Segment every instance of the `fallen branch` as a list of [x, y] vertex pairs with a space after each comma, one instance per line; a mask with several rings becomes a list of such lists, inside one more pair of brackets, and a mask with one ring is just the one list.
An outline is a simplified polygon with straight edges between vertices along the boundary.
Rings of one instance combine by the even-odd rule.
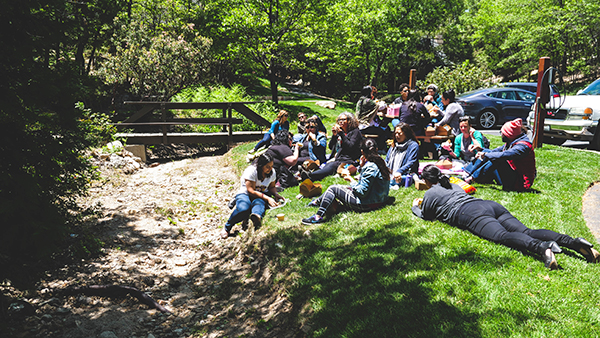
[[68, 288], [63, 291], [64, 295], [69, 295], [82, 294], [90, 296], [117, 297], [125, 297], [128, 295], [138, 299], [140, 302], [158, 310], [164, 313], [172, 313], [168, 309], [161, 305], [145, 293], [133, 287], [116, 285], [90, 285], [92, 286], [78, 287], [74, 287]]

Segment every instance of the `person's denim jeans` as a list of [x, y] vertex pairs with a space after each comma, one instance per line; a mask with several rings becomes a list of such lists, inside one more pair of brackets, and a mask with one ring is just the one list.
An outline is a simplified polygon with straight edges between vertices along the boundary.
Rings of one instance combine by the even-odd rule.
[[261, 198], [250, 197], [247, 193], [241, 193], [235, 196], [236, 202], [236, 206], [225, 226], [226, 230], [230, 231], [233, 226], [238, 223], [248, 219], [251, 213], [259, 215], [262, 218], [265, 212], [266, 204], [265, 200]]
[[254, 150], [255, 151], [264, 146], [269, 146], [271, 142], [272, 138], [270, 133], [265, 133], [262, 139], [255, 145]]
[[487, 159], [482, 160], [478, 159], [464, 167], [464, 170], [479, 183], [492, 183], [494, 179], [501, 185], [501, 180], [499, 175], [493, 162]]

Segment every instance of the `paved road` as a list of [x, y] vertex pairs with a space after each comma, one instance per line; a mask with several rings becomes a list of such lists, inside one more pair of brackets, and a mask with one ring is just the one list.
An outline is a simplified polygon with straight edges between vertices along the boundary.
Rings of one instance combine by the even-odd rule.
[[[567, 140], [563, 145], [565, 147], [571, 148], [586, 149], [588, 145], [588, 142]], [[486, 130], [479, 130], [484, 134], [492, 135], [499, 136], [500, 136], [500, 131], [499, 127], [494, 129]]]

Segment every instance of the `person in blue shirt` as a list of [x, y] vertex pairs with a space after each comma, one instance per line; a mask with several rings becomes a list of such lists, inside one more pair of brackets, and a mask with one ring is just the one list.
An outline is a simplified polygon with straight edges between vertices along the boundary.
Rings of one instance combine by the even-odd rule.
[[378, 153], [377, 144], [375, 140], [369, 138], [362, 141], [360, 146], [361, 152], [360, 164], [361, 170], [359, 179], [357, 181], [349, 175], [344, 175], [344, 179], [350, 181], [351, 185], [333, 185], [328, 188], [323, 195], [309, 203], [309, 206], [320, 207], [316, 213], [308, 218], [302, 220], [302, 223], [307, 225], [323, 223], [325, 214], [335, 201], [338, 200], [343, 203], [344, 207], [354, 211], [364, 212], [376, 209], [388, 203], [389, 185], [390, 176], [389, 171], [384, 161]]
[[442, 102], [442, 97], [440, 96], [438, 87], [434, 84], [430, 84], [426, 89], [427, 94], [424, 98], [424, 103], [427, 107], [429, 111], [435, 121], [431, 121], [435, 123], [440, 121], [442, 115], [443, 117], [444, 106]]
[[257, 143], [254, 149], [250, 150], [248, 153], [252, 154], [262, 147], [268, 147], [274, 138], [278, 131], [282, 129], [289, 130], [288, 112], [284, 110], [280, 110], [277, 117], [275, 121], [272, 122], [271, 127], [264, 135], [262, 140]]
[[308, 119], [306, 126], [306, 133], [301, 135], [303, 136], [297, 141], [303, 144], [303, 150], [305, 146], [308, 151], [308, 157], [301, 157], [297, 160], [299, 164], [303, 163], [305, 160], [309, 159], [313, 161], [319, 161], [319, 164], [323, 164], [327, 162], [326, 154], [327, 140], [326, 135], [322, 132], [318, 131], [319, 127], [316, 119]]

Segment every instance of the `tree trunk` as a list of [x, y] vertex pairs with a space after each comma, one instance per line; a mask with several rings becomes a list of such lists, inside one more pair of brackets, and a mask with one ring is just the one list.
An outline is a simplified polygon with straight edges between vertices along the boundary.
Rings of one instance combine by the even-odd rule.
[[277, 91], [278, 84], [277, 82], [275, 73], [272, 64], [269, 70], [269, 76], [271, 91], [272, 101], [276, 104], [278, 104], [278, 89]]

